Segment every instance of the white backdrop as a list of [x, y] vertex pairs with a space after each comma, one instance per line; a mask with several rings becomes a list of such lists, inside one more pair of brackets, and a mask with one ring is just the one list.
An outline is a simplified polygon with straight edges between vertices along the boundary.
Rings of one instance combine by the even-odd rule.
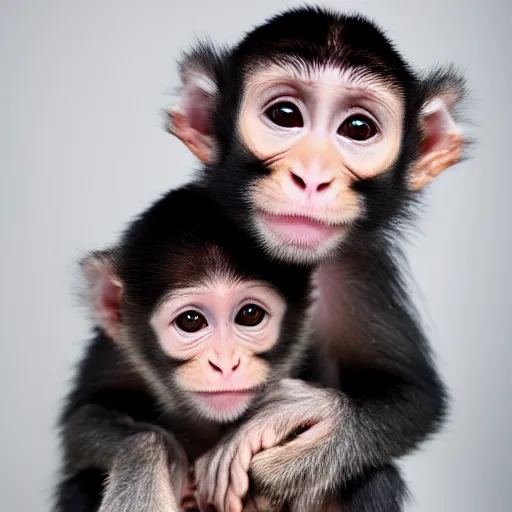
[[[196, 162], [183, 146], [162, 130], [159, 111], [166, 101], [165, 92], [177, 84], [175, 60], [197, 35], [206, 34], [227, 43], [289, 3], [276, 0], [245, 2], [238, 0], [140, 0], [68, 1], [0, 0], [0, 289], [1, 511], [29, 512], [48, 511], [57, 461], [55, 424], [57, 412], [89, 328], [82, 310], [77, 308], [73, 295], [75, 260], [85, 252], [113, 242], [128, 220], [168, 188], [185, 182]], [[465, 70], [473, 93], [472, 118], [478, 123], [480, 140], [471, 160], [445, 173], [430, 189], [429, 206], [409, 252], [423, 305], [428, 312], [433, 343], [454, 399], [451, 420], [443, 433], [404, 463], [414, 497], [410, 511], [441, 512], [512, 511], [510, 476], [512, 472], [510, 382], [511, 345], [510, 272], [512, 170], [508, 165], [510, 141], [510, 1], [432, 0], [421, 2], [402, 0], [335, 1], [329, 4], [340, 8], [357, 9], [375, 16], [409, 58], [422, 67], [452, 59]]]

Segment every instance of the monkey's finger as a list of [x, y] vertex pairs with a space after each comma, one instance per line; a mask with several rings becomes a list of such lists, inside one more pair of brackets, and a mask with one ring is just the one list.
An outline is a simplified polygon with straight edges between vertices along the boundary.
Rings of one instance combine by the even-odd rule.
[[275, 430], [271, 427], [266, 429], [265, 429], [262, 435], [261, 446], [262, 449], [268, 449], [273, 447], [277, 445], [278, 440], [278, 436]]
[[262, 434], [259, 430], [251, 434], [247, 440], [248, 445], [252, 453], [253, 454], [258, 452], [261, 450], [262, 438]]
[[240, 443], [231, 461], [229, 469], [230, 483], [229, 485], [237, 489], [236, 494], [242, 497], [248, 489], [244, 488], [248, 486], [248, 481], [247, 472], [254, 454], [260, 451], [262, 443], [262, 438], [259, 433], [246, 439], [246, 441]]
[[243, 462], [240, 457], [235, 457], [232, 463], [230, 470], [230, 489], [227, 491], [233, 493], [241, 499], [245, 496], [249, 488], [249, 479], [247, 471], [250, 463], [250, 458], [247, 464], [247, 469], [244, 469]]
[[196, 492], [195, 491], [194, 496], [196, 503], [196, 505], [199, 511], [202, 512], [206, 512], [207, 508], [207, 505], [205, 501], [200, 497], [200, 493]]
[[241, 499], [237, 496], [229, 489], [226, 495], [225, 507], [224, 512], [242, 512], [244, 509], [244, 507]]
[[253, 456], [261, 450], [267, 449], [275, 446], [277, 441], [277, 434], [273, 428], [267, 428], [262, 432], [261, 436], [254, 436], [249, 443], [242, 443], [233, 460], [230, 471], [230, 490], [242, 500], [249, 490], [249, 481], [248, 472]]
[[221, 467], [222, 467], [225, 454], [219, 451], [214, 456], [211, 460], [208, 467], [207, 473], [205, 476], [206, 479], [204, 483], [208, 488], [207, 491], [208, 502], [214, 504], [219, 508], [219, 506], [217, 502], [219, 493], [224, 496], [222, 489], [224, 486], [227, 488], [228, 483], [223, 481], [223, 475]]
[[233, 461], [233, 465], [237, 460], [237, 462], [243, 470], [248, 471], [252, 458], [254, 454], [253, 450], [249, 443], [243, 443], [237, 453]]
[[207, 468], [205, 459], [204, 457], [195, 461], [194, 466], [194, 481], [197, 482], [202, 481]]
[[233, 460], [231, 468], [231, 486], [236, 494], [242, 498], [248, 492], [249, 481], [247, 473], [249, 469], [253, 456], [261, 450], [267, 449], [275, 446], [277, 442], [277, 435], [273, 428], [269, 428], [264, 431], [261, 436], [256, 436], [251, 439], [249, 443], [242, 443]]
[[222, 511], [226, 500], [226, 494], [228, 490], [229, 486], [230, 476], [230, 470], [232, 459], [231, 457], [226, 457], [222, 459], [218, 467], [217, 475], [215, 485], [215, 490], [213, 502], [218, 510]]
[[203, 497], [201, 497], [199, 493], [195, 493], [194, 498], [195, 496], [196, 506], [200, 512], [209, 512], [213, 511], [211, 503]]
[[207, 512], [209, 504], [212, 503], [213, 497], [213, 493], [215, 486], [215, 482], [211, 483], [208, 481], [207, 477], [203, 478], [200, 477], [197, 481], [196, 489], [194, 492], [194, 496], [198, 505], [200, 512]]

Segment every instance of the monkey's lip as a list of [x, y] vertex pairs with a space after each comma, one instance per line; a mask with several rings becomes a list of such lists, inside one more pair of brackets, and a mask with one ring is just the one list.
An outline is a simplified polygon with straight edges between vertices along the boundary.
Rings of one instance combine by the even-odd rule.
[[327, 241], [333, 237], [343, 229], [344, 225], [333, 225], [326, 222], [309, 217], [303, 216], [269, 214], [265, 212], [259, 212], [260, 218], [274, 234], [278, 236], [287, 243], [299, 246], [315, 247]]
[[226, 390], [202, 392], [195, 392], [196, 395], [206, 404], [211, 408], [217, 411], [230, 411], [248, 403], [254, 396], [256, 391], [251, 389], [247, 389], [245, 390]]

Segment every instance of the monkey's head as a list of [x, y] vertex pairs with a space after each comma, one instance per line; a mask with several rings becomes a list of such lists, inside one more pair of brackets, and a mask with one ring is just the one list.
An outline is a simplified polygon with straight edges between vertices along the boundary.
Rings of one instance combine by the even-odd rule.
[[304, 329], [308, 306], [309, 274], [305, 269], [271, 263], [264, 254], [250, 243], [244, 233], [221, 215], [219, 209], [199, 188], [189, 187], [169, 193], [147, 210], [129, 227], [117, 249], [90, 254], [82, 263], [97, 324], [116, 343], [146, 380], [165, 407], [219, 422], [234, 421], [247, 409], [260, 390], [274, 380], [289, 376], [306, 341]]
[[300, 262], [317, 262], [331, 255], [348, 241], [366, 240], [369, 232], [377, 238], [407, 219], [420, 189], [442, 171], [460, 160], [464, 141], [454, 118], [454, 110], [463, 96], [464, 80], [450, 67], [421, 76], [413, 71], [381, 31], [371, 22], [360, 16], [346, 16], [316, 8], [301, 8], [278, 15], [252, 31], [235, 48], [219, 51], [209, 44], [200, 44], [183, 57], [181, 64], [183, 87], [180, 101], [169, 113], [169, 130], [178, 137], [206, 164], [202, 176], [224, 206], [243, 228], [254, 232], [273, 256]]

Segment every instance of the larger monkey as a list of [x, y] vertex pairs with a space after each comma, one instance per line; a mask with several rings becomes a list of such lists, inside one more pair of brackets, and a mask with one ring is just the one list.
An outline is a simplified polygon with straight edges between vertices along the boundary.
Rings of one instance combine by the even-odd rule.
[[[240, 227], [256, 235], [269, 254], [278, 259], [319, 265], [315, 276], [316, 298], [312, 323], [318, 345], [327, 352], [333, 362], [331, 386], [341, 391], [332, 397], [329, 417], [315, 416], [300, 404], [308, 389], [284, 388], [228, 443], [220, 446], [198, 464], [198, 493], [202, 510], [209, 501], [220, 510], [237, 510], [248, 487], [247, 468], [255, 488], [268, 497], [288, 499], [302, 512], [328, 492], [345, 485], [347, 500], [358, 486], [396, 479], [396, 469], [388, 462], [411, 452], [441, 427], [447, 408], [447, 393], [431, 356], [429, 344], [407, 290], [398, 239], [403, 225], [412, 219], [420, 189], [442, 171], [460, 160], [464, 141], [453, 114], [464, 93], [464, 80], [450, 67], [421, 76], [414, 72], [380, 30], [364, 17], [343, 15], [317, 8], [299, 8], [279, 14], [253, 30], [234, 48], [218, 50], [209, 44], [199, 44], [181, 61], [182, 97], [170, 114], [170, 131], [181, 139], [204, 164], [200, 177]], [[243, 452], [244, 439], [257, 439], [262, 431], [270, 431], [277, 441], [303, 423], [313, 427], [309, 435], [256, 454]], [[274, 407], [273, 400], [287, 403], [289, 415]], [[381, 510], [377, 494], [373, 510]], [[400, 499], [393, 510], [401, 510]]]

